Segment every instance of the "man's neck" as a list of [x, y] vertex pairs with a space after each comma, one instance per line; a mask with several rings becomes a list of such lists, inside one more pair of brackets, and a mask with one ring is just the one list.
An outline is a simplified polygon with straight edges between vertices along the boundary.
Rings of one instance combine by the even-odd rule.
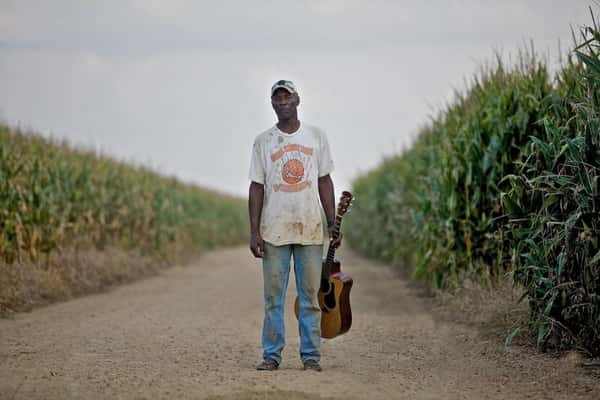
[[299, 129], [300, 125], [300, 121], [296, 118], [292, 119], [286, 120], [280, 120], [277, 124], [278, 129], [285, 133], [291, 134], [295, 132]]

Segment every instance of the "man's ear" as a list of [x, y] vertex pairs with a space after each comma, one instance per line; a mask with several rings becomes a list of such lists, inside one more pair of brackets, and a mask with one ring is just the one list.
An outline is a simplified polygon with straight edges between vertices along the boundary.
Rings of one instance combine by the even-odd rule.
[[298, 94], [296, 92], [295, 96], [296, 96], [297, 105], [300, 105], [300, 98]]

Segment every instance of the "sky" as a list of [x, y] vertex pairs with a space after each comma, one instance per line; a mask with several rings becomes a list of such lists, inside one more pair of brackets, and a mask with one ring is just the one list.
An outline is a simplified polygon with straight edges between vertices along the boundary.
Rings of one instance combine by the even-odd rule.
[[256, 136], [277, 122], [269, 100], [271, 84], [280, 79], [293, 80], [300, 94], [299, 120], [321, 127], [328, 136], [336, 169], [332, 175], [337, 193], [351, 188], [351, 180], [377, 166], [384, 158], [405, 150], [423, 125], [451, 99], [455, 90], [463, 90], [470, 77], [498, 51], [507, 61], [531, 41], [552, 69], [559, 67], [559, 55], [572, 47], [571, 31], [591, 22], [588, 4], [600, 15], [596, 2], [573, 0], [445, 0], [415, 1], [369, 0], [254, 0], [222, 1], [154, 0], [52, 1], [0, 0], [0, 120], [72, 142], [76, 146], [93, 149], [121, 160], [148, 166], [161, 173], [234, 195], [247, 196], [251, 147]]

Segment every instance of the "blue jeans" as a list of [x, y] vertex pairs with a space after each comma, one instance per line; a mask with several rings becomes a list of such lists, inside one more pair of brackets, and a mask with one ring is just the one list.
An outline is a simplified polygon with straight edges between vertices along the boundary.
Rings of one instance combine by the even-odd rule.
[[294, 269], [300, 308], [299, 317], [300, 355], [303, 362], [310, 360], [320, 361], [320, 335], [321, 311], [318, 303], [317, 294], [320, 286], [323, 251], [323, 245], [300, 245], [294, 244], [278, 246], [265, 242], [264, 247], [263, 267], [265, 312], [262, 337], [263, 351], [263, 358], [269, 358], [281, 363], [281, 353], [285, 345], [284, 308], [290, 268], [290, 261], [292, 254], [294, 259]]

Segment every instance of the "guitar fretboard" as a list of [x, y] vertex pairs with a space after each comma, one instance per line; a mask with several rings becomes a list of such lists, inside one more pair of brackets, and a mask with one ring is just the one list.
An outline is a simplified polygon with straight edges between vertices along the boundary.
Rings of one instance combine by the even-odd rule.
[[[323, 278], [328, 280], [331, 273], [331, 271], [334, 260], [335, 254], [336, 249], [330, 243], [329, 246], [325, 264], [325, 268], [323, 270]], [[333, 239], [337, 239], [339, 237], [341, 226], [342, 217], [340, 215], [336, 215], [336, 221], [334, 225], [333, 232]]]

